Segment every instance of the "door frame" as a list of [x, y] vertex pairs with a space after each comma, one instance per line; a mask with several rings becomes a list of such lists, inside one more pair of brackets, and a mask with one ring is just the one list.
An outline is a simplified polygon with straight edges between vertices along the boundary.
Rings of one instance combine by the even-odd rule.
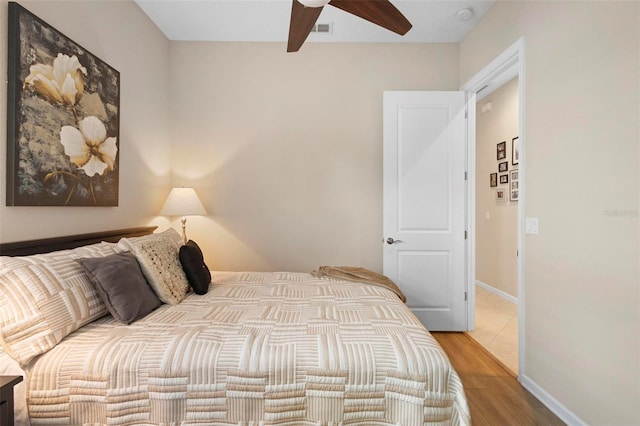
[[460, 90], [466, 92], [468, 117], [467, 130], [467, 163], [468, 179], [467, 202], [467, 226], [470, 231], [468, 239], [467, 274], [468, 301], [467, 308], [467, 330], [475, 330], [475, 295], [476, 267], [475, 262], [476, 248], [475, 244], [476, 192], [476, 102], [514, 77], [518, 76], [519, 102], [519, 117], [518, 134], [520, 146], [519, 175], [518, 226], [518, 256], [517, 260], [518, 292], [518, 376], [520, 381], [525, 370], [525, 257], [525, 200], [526, 176], [525, 166], [526, 144], [525, 121], [525, 42], [523, 36], [487, 65], [483, 69], [462, 85]]

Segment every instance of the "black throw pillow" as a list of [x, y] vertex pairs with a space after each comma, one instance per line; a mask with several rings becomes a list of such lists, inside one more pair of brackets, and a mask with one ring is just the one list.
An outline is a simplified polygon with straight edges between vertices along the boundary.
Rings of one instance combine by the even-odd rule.
[[179, 258], [188, 281], [196, 294], [203, 295], [207, 293], [211, 279], [211, 275], [207, 266], [204, 262], [202, 251], [199, 247], [193, 240], [189, 240], [186, 244], [181, 247], [179, 253]]

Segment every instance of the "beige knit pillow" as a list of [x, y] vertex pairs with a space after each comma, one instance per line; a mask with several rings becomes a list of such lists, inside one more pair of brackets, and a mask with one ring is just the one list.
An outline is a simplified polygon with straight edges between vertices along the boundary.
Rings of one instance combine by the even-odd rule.
[[185, 297], [189, 287], [188, 282], [180, 263], [178, 251], [171, 241], [165, 238], [150, 238], [132, 242], [133, 252], [140, 265], [144, 275], [158, 297], [161, 301], [172, 305], [179, 304]]
[[182, 238], [180, 234], [173, 228], [169, 228], [162, 232], [154, 233], [137, 237], [133, 237], [123, 238], [118, 242], [118, 248], [121, 250], [135, 252], [134, 244], [142, 241], [146, 241], [154, 239], [163, 238], [171, 242], [174, 247], [178, 250], [184, 243]]

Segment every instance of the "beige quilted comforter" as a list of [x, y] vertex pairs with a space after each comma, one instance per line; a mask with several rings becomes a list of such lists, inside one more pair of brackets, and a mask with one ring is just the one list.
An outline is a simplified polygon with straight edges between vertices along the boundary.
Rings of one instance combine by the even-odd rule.
[[108, 316], [81, 328], [33, 363], [29, 369], [27, 398], [32, 425], [106, 424], [113, 425], [143, 424], [162, 425], [377, 425], [470, 424], [469, 412], [460, 380], [438, 344], [394, 293], [381, 287], [293, 273], [214, 273], [210, 292], [204, 296], [190, 295], [178, 306], [164, 305], [143, 319], [129, 326], [120, 325]]

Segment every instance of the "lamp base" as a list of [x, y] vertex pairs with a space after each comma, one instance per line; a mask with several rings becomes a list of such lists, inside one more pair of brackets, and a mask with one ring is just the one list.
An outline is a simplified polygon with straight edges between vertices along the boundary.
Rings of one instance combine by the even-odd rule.
[[181, 218], [182, 228], [182, 232], [183, 244], [185, 244], [186, 246], [187, 241], [188, 241], [186, 233], [186, 220], [187, 220], [186, 216], [184, 216]]

